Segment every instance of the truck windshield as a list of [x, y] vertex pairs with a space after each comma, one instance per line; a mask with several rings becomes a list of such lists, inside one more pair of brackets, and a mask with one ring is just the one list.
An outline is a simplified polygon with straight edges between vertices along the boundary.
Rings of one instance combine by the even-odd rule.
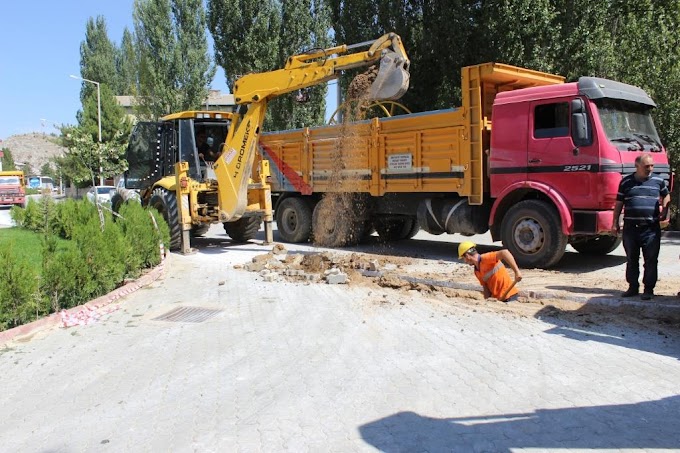
[[630, 151], [645, 151], [660, 152], [662, 148], [660, 140], [651, 116], [651, 107], [633, 102], [615, 99], [600, 99], [595, 101], [603, 127], [608, 138], [618, 149]]
[[0, 185], [19, 185], [20, 181], [19, 177], [6, 176], [2, 176], [1, 178], [0, 176]]

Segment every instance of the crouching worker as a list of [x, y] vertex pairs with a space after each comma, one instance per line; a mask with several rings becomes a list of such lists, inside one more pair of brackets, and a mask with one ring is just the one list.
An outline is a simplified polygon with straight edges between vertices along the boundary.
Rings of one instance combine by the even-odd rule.
[[[474, 267], [474, 271], [475, 275], [483, 287], [483, 293], [485, 298], [492, 297], [500, 301], [508, 302], [517, 300], [519, 290], [514, 286], [518, 282], [522, 280], [522, 275], [512, 254], [506, 248], [496, 252], [491, 252], [480, 254], [476, 251], [476, 246], [473, 242], [465, 241], [460, 244], [458, 248], [459, 259], [461, 258], [468, 264]], [[514, 283], [506, 268], [503, 264], [503, 261], [508, 264], [513, 271], [515, 276]]]

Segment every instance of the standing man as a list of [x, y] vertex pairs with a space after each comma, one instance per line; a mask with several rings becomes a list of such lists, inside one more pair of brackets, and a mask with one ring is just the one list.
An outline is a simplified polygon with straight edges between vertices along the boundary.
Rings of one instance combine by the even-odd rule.
[[[613, 215], [613, 230], [618, 236], [621, 226], [618, 219], [624, 207], [623, 238], [623, 243], [627, 258], [626, 271], [626, 279], [628, 283], [628, 289], [620, 296], [629, 297], [639, 294], [639, 258], [641, 249], [644, 260], [644, 272], [643, 276], [644, 292], [640, 299], [647, 300], [653, 299], [654, 290], [657, 280], [657, 265], [660, 248], [661, 229], [659, 223], [668, 221], [670, 196], [668, 188], [664, 180], [653, 172], [654, 164], [652, 155], [647, 152], [638, 156], [635, 161], [636, 172], [623, 178], [619, 186], [616, 203]], [[660, 215], [660, 205], [663, 210]]]
[[[521, 273], [513, 256], [506, 248], [499, 251], [480, 254], [476, 251], [476, 246], [473, 242], [465, 241], [460, 244], [458, 248], [459, 259], [461, 258], [468, 264], [474, 267], [474, 271], [475, 275], [483, 287], [484, 298], [493, 297], [500, 301], [507, 302], [517, 300], [518, 296], [518, 289], [514, 287], [517, 282], [521, 281], [522, 277]], [[510, 277], [508, 272], [501, 260], [505, 261], [511, 268], [515, 275], [514, 283]]]

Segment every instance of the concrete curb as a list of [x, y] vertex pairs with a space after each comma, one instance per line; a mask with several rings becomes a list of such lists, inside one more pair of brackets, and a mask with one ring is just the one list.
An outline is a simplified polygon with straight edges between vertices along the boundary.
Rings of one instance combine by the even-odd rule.
[[[74, 315], [84, 309], [89, 309], [96, 310], [111, 304], [128, 295], [152, 283], [157, 280], [163, 275], [168, 258], [165, 258], [160, 264], [146, 273], [136, 280], [120, 287], [105, 295], [101, 296], [86, 303], [69, 309], [64, 311], [66, 315]], [[0, 332], [0, 346], [18, 337], [34, 334], [38, 332], [62, 323], [62, 317], [61, 312], [57, 312], [39, 320]]]

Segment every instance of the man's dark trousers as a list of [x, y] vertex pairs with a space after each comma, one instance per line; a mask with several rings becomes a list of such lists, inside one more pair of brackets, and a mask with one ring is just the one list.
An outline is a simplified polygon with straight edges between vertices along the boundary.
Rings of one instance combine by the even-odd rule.
[[658, 257], [660, 249], [661, 230], [659, 224], [635, 224], [624, 221], [623, 236], [623, 243], [627, 258], [626, 279], [630, 288], [639, 289], [639, 264], [640, 250], [642, 250], [644, 261], [644, 267], [643, 282], [646, 292], [652, 292], [656, 284], [658, 276]]

